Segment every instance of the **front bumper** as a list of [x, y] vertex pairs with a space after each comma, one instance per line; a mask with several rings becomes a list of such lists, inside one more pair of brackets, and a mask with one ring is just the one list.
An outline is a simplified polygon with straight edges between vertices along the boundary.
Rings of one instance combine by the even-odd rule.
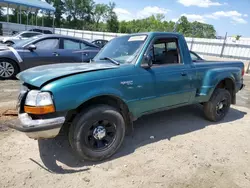
[[59, 117], [47, 119], [38, 119], [34, 120], [26, 113], [22, 113], [18, 115], [18, 120], [11, 122], [9, 126], [14, 129], [18, 130], [22, 132], [25, 132], [27, 136], [31, 138], [36, 139], [52, 138], [58, 135], [62, 126], [63, 125], [65, 121], [65, 117]]

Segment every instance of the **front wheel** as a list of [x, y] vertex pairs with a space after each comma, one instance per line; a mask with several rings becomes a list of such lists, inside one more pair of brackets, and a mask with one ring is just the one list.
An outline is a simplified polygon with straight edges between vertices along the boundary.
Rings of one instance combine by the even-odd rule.
[[83, 159], [93, 161], [98, 161], [106, 159], [110, 157], [118, 150], [122, 143], [125, 135], [125, 122], [123, 117], [118, 110], [110, 106], [106, 105], [96, 105], [87, 110], [80, 113], [75, 119], [72, 124], [70, 128], [69, 135], [69, 141], [71, 146], [78, 156], [79, 156]]
[[204, 113], [206, 118], [211, 121], [216, 122], [220, 121], [221, 120], [225, 117], [228, 112], [230, 108], [231, 102], [231, 95], [229, 91], [225, 89], [222, 89], [218, 88], [217, 90], [216, 88], [212, 96], [209, 101], [204, 104]]
[[0, 59], [0, 79], [11, 79], [15, 78], [16, 74], [17, 74], [19, 69], [18, 68], [17, 64], [13, 61], [8, 59]]

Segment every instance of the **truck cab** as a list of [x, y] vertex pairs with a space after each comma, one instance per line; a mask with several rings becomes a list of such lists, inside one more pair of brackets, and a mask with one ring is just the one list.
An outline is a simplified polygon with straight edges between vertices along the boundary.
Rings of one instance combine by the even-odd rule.
[[146, 114], [192, 104], [203, 104], [205, 118], [214, 122], [218, 122], [226, 116], [231, 104], [235, 104], [236, 93], [243, 88], [244, 63], [240, 62], [192, 62], [188, 48], [184, 38], [181, 34], [175, 33], [152, 32], [134, 34], [118, 37], [110, 41], [89, 64], [79, 63], [49, 65], [32, 68], [20, 73], [17, 77], [22, 81], [23, 85], [19, 97], [18, 107], [19, 111], [19, 122], [11, 127], [26, 133], [31, 138], [37, 139], [50, 138], [56, 137], [63, 128], [68, 129], [69, 141], [74, 151], [83, 159], [95, 161], [106, 159], [113, 155], [119, 148], [123, 142], [125, 133], [133, 131], [133, 121]]

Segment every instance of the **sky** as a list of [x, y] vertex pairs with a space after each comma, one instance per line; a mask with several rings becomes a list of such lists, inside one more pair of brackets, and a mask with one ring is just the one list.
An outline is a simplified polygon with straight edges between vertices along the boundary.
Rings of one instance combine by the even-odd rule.
[[[221, 36], [225, 36], [226, 32], [228, 32], [228, 36], [237, 35], [241, 35], [244, 37], [250, 37], [250, 0], [113, 0], [116, 4], [115, 12], [117, 13], [119, 20], [128, 20], [144, 18], [158, 13], [164, 14], [166, 20], [177, 21], [183, 14], [187, 17], [189, 21], [197, 21], [213, 25], [217, 31], [217, 35]], [[96, 3], [109, 3], [109, 0], [95, 0]]]

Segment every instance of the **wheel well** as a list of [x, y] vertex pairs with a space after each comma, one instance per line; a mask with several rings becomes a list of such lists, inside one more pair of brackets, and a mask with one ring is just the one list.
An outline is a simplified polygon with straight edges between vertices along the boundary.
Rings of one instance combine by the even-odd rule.
[[128, 107], [124, 101], [117, 97], [108, 95], [103, 95], [105, 96], [99, 96], [91, 99], [87, 101], [82, 104], [77, 108], [76, 109], [69, 112], [66, 118], [66, 122], [67, 121], [69, 126], [78, 113], [90, 107], [91, 106], [101, 104], [105, 104], [113, 107], [117, 109], [122, 115], [125, 121], [126, 127], [126, 133], [131, 133], [129, 132], [133, 131], [133, 117], [131, 113], [129, 111]]
[[229, 78], [227, 78], [219, 82], [219, 84], [215, 87], [218, 88], [222, 88], [228, 90], [230, 93], [232, 98], [231, 103], [234, 104], [236, 103], [236, 99], [235, 88], [235, 84], [233, 80]]
[[9, 40], [8, 40], [4, 42], [5, 44], [10, 43], [14, 44], [14, 42]]

